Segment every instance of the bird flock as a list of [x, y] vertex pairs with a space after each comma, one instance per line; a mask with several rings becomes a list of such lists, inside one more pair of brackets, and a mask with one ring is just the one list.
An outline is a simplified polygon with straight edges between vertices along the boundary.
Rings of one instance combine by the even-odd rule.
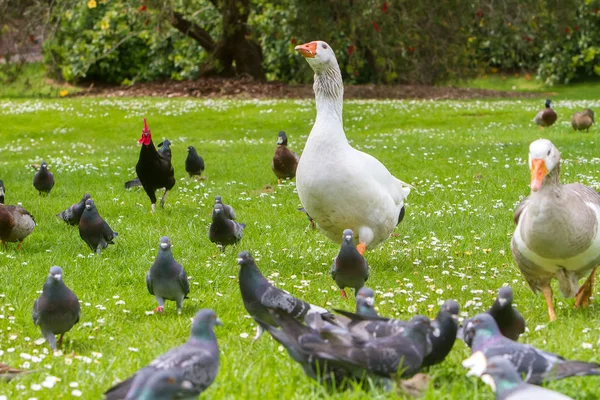
[[[428, 367], [443, 362], [459, 338], [473, 351], [462, 365], [492, 387], [498, 399], [570, 399], [542, 387], [545, 382], [575, 376], [600, 375], [599, 363], [566, 359], [518, 341], [527, 328], [524, 316], [513, 306], [513, 290], [508, 286], [502, 287], [488, 311], [458, 322], [460, 305], [451, 298], [444, 302], [433, 320], [419, 314], [402, 321], [377, 314], [374, 291], [366, 286], [369, 276], [378, 270], [367, 262], [366, 252], [387, 239], [405, 216], [405, 201], [413, 188], [392, 175], [377, 159], [352, 147], [347, 141], [342, 124], [343, 85], [335, 54], [326, 42], [316, 41], [295, 47], [314, 70], [317, 117], [301, 157], [288, 148], [288, 136], [280, 131], [271, 167], [278, 180], [295, 178], [302, 208], [311, 225], [341, 247], [329, 271], [343, 298], [349, 297], [345, 289], [353, 289], [356, 310], [330, 310], [295, 297], [274, 285], [262, 274], [250, 251], [240, 251], [237, 257], [239, 290], [244, 307], [257, 324], [256, 341], [267, 331], [310, 378], [329, 388], [380, 387], [390, 391], [402, 379], [412, 378]], [[529, 146], [530, 195], [519, 204], [514, 217], [516, 228], [510, 245], [516, 263], [534, 292], [541, 291], [546, 301], [550, 320], [556, 320], [551, 282], [555, 278], [564, 297], [576, 297], [575, 308], [590, 306], [597, 266], [600, 262], [600, 194], [580, 183], [560, 184], [560, 152], [549, 140], [538, 139]], [[222, 323], [213, 310], [206, 308], [196, 312], [188, 341], [157, 357], [153, 361], [104, 393], [106, 399], [172, 399], [197, 398], [218, 377], [219, 349], [214, 328]], [[81, 308], [76, 294], [65, 284], [63, 268], [51, 266], [40, 296], [33, 305], [32, 318], [53, 351], [60, 348], [65, 334], [80, 320]], [[165, 189], [159, 204], [163, 206], [175, 182], [169, 140], [154, 145], [151, 131], [144, 117], [135, 179], [125, 183], [125, 189], [141, 186], [151, 201], [151, 212], [156, 212], [156, 190]], [[159, 239], [158, 255], [146, 275], [147, 288], [158, 304], [154, 312], [165, 312], [165, 300], [174, 301], [179, 315], [191, 289], [185, 269], [173, 256], [170, 237], [164, 236]], [[81, 239], [98, 255], [119, 237], [101, 217], [89, 193], [56, 216], [78, 229]], [[246, 224], [238, 222], [234, 209], [216, 195], [208, 236], [222, 251], [241, 242]], [[8, 242], [19, 242], [17, 250], [36, 225], [34, 217], [20, 205], [4, 205], [6, 188], [0, 180], [0, 240], [5, 248]], [[41, 195], [49, 196], [56, 180], [44, 161], [33, 177], [33, 186]], [[184, 166], [190, 178], [202, 178], [205, 162], [191, 145]], [[544, 128], [553, 125], [558, 117], [549, 100], [532, 121]], [[587, 131], [594, 122], [594, 112], [587, 109], [572, 116], [572, 128]], [[0, 380], [9, 380], [25, 372], [0, 363]], [[587, 277], [582, 286], [578, 280]]]

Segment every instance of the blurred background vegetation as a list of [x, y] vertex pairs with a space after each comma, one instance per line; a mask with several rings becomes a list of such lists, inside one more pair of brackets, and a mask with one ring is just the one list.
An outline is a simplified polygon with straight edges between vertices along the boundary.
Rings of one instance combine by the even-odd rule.
[[16, 81], [28, 62], [42, 57], [45, 69], [51, 78], [69, 83], [93, 82], [129, 85], [138, 82], [168, 79], [179, 80], [194, 79], [204, 76], [249, 76], [255, 79], [299, 83], [312, 81], [308, 65], [293, 50], [295, 45], [318, 39], [327, 41], [336, 51], [345, 80], [350, 83], [396, 83], [441, 84], [489, 74], [519, 74], [527, 79], [537, 79], [548, 86], [600, 78], [600, 0], [277, 0], [0, 0], [0, 82]]

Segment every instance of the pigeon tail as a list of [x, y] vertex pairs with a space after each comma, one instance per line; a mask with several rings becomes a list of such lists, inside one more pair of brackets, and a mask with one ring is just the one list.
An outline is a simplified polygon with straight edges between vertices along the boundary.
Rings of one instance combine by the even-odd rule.
[[124, 187], [125, 185], [125, 189], [129, 189], [133, 187], [141, 186], [141, 181], [138, 179], [140, 178], [138, 178], [125, 182]]
[[551, 372], [544, 377], [537, 377], [533, 376], [529, 381], [529, 383], [541, 384], [546, 380], [556, 380], [574, 376], [579, 376], [600, 375], [600, 364], [580, 361], [565, 361], [556, 365]]
[[106, 400], [121, 400], [125, 399], [129, 391], [134, 378], [137, 375], [135, 375], [119, 383], [108, 390], [104, 394]]

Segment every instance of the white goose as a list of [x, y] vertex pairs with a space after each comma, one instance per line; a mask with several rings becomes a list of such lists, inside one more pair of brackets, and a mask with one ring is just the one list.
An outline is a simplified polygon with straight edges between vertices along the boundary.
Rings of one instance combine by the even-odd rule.
[[394, 177], [381, 162], [369, 155], [355, 149], [348, 143], [343, 127], [342, 113], [344, 88], [339, 67], [334, 52], [328, 44], [322, 41], [314, 41], [295, 48], [308, 62], [314, 71], [314, 88], [316, 103], [317, 117], [299, 161], [296, 174], [296, 185], [300, 200], [306, 211], [317, 223], [320, 230], [331, 240], [340, 243], [344, 229], [350, 229], [359, 235], [357, 248], [362, 255], [367, 248], [372, 248], [386, 240], [404, 216], [404, 202], [410, 191], [408, 185]]
[[[529, 151], [529, 164], [531, 171], [531, 194], [518, 207], [515, 213], [516, 230], [511, 243], [512, 250], [515, 261], [534, 292], [541, 290], [546, 300], [550, 319], [555, 321], [556, 317], [552, 301], [551, 279], [556, 278], [559, 282], [559, 288], [565, 297], [576, 297], [575, 307], [587, 306], [590, 302], [596, 270], [600, 263], [600, 195], [594, 190], [580, 183], [564, 184], [559, 183], [560, 155], [558, 149], [548, 140], [540, 139], [531, 143]], [[578, 279], [590, 275], [583, 285], [579, 287]]]

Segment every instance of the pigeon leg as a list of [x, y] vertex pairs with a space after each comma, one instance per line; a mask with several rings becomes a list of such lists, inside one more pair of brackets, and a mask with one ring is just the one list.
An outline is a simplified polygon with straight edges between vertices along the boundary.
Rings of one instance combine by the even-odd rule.
[[152, 203], [151, 208], [151, 212], [154, 213], [155, 211], [155, 203]]
[[51, 349], [53, 350], [57, 350], [57, 345], [55, 335], [51, 332], [42, 332]]
[[21, 249], [23, 241], [19, 241], [19, 243], [17, 249], [19, 252]]
[[165, 191], [161, 199], [160, 204], [162, 208], [164, 208], [164, 204], [166, 200], [169, 190], [164, 189], [166, 190]]
[[548, 311], [550, 319], [550, 321], [552, 321], [556, 320], [556, 316], [552, 300], [552, 296], [553, 296], [552, 290], [550, 284], [548, 283], [542, 288], [542, 292], [545, 298], [548, 307]]
[[64, 334], [61, 334], [57, 343], [57, 346], [61, 346], [62, 347], [63, 340]]
[[356, 247], [358, 252], [363, 256], [366, 250], [366, 244], [362, 243], [359, 243]]
[[183, 302], [183, 298], [181, 298], [176, 300], [177, 312], [178, 315], [181, 315], [183, 306], [182, 304]]
[[347, 297], [346, 293], [344, 289], [341, 289], [341, 295], [343, 299], [347, 299]]
[[162, 297], [155, 295], [155, 297], [158, 303], [158, 305], [154, 310], [155, 313], [160, 313], [164, 312], [164, 300]]
[[255, 341], [259, 339], [262, 335], [264, 332], [264, 330], [260, 324], [258, 324], [257, 327], [256, 334], [253, 340]]
[[575, 308], [584, 307], [588, 307], [591, 303], [590, 298], [593, 294], [594, 283], [597, 270], [598, 267], [594, 268], [589, 276], [582, 286], [579, 289], [576, 295]]

